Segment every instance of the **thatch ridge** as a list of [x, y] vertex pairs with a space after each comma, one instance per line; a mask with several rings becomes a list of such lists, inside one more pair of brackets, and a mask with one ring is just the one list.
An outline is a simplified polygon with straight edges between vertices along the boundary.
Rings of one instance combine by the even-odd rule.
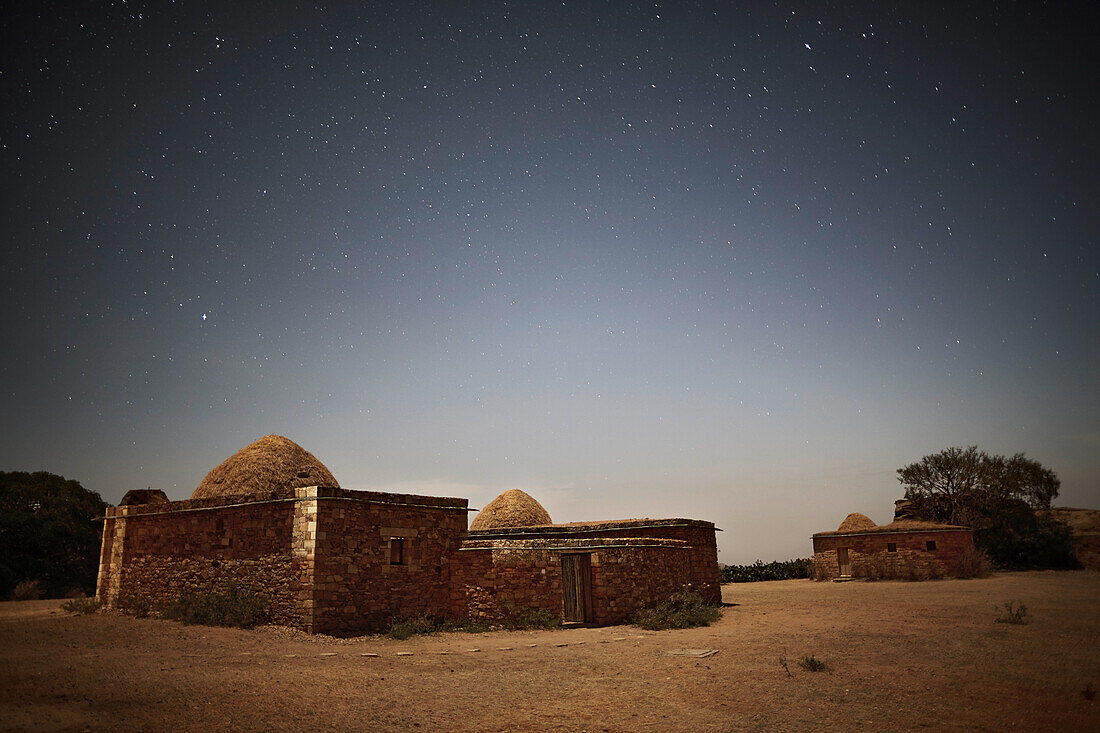
[[335, 477], [314, 455], [286, 437], [272, 434], [265, 436], [239, 450], [209, 472], [192, 494], [191, 499], [199, 499], [252, 494], [268, 491], [309, 486], [324, 486], [339, 487]]
[[484, 530], [511, 527], [524, 527], [550, 525], [552, 521], [549, 514], [542, 505], [529, 495], [519, 489], [509, 489], [501, 494], [483, 508], [470, 524], [470, 530]]
[[858, 512], [854, 512], [849, 514], [843, 521], [838, 528], [837, 532], [850, 532], [871, 529], [876, 526], [873, 520]]

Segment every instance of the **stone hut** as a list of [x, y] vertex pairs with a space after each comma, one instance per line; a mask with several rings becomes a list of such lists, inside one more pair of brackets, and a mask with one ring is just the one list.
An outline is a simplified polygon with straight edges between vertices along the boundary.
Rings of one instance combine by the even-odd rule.
[[912, 520], [896, 520], [886, 525], [877, 525], [863, 514], [853, 513], [847, 516], [836, 531], [819, 532], [812, 536], [815, 576], [822, 579], [833, 579], [868, 575], [867, 569], [874, 565], [902, 577], [913, 568], [929, 577], [957, 574], [963, 553], [974, 550], [972, 529], [967, 527]]
[[689, 584], [714, 603], [721, 600], [714, 524], [687, 519], [633, 520], [554, 525], [544, 507], [523, 491], [509, 490], [485, 507], [467, 531], [468, 500], [344, 489], [316, 457], [285, 437], [271, 435], [250, 444], [210, 471], [189, 500], [169, 502], [150, 496], [152, 502], [107, 508], [96, 598], [111, 608], [131, 596], [162, 605], [189, 591], [203, 592], [233, 586], [265, 597], [273, 621], [318, 633], [347, 634], [382, 630], [394, 619], [417, 616], [498, 618], [537, 607], [562, 615], [563, 620], [600, 624], [626, 621], [640, 606], [659, 602]]
[[533, 498], [518, 490], [508, 490], [495, 499], [474, 520], [453, 566], [452, 603], [458, 615], [487, 618], [505, 616], [510, 609], [538, 608], [561, 613], [564, 621], [574, 623], [610, 624], [628, 621], [641, 608], [689, 586], [711, 603], [722, 600], [714, 525], [709, 522], [685, 519], [647, 519], [551, 524], [549, 514]]

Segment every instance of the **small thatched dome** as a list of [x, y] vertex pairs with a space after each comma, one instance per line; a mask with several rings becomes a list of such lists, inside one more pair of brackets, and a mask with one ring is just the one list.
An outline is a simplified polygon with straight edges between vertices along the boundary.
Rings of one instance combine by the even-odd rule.
[[316, 457], [289, 439], [278, 435], [268, 435], [239, 450], [209, 472], [192, 494], [192, 500], [234, 495], [243, 495], [272, 490], [310, 486], [323, 486], [340, 487], [333, 475]]
[[167, 496], [163, 490], [148, 488], [150, 489], [133, 489], [128, 491], [123, 497], [118, 506], [123, 506], [170, 503]]
[[470, 530], [482, 530], [515, 527], [546, 525], [553, 524], [549, 514], [534, 498], [519, 489], [509, 489], [502, 493], [480, 511], [470, 525]]
[[875, 523], [868, 517], [860, 513], [850, 513], [839, 526], [837, 531], [842, 532], [854, 532], [864, 530], [872, 529], [876, 527]]

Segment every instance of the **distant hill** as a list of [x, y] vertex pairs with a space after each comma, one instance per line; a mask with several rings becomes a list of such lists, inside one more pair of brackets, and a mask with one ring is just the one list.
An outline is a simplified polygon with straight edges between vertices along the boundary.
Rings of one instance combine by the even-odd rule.
[[1100, 569], [1100, 510], [1059, 507], [1054, 507], [1049, 512], [1049, 516], [1062, 522], [1069, 526], [1078, 559], [1086, 569]]

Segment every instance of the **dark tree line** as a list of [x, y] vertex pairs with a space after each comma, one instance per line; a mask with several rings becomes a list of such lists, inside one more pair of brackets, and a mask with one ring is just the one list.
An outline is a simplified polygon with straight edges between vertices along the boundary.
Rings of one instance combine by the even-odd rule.
[[46, 472], [0, 472], [0, 599], [8, 598], [17, 584], [24, 581], [37, 581], [43, 593], [50, 597], [60, 597], [79, 590], [92, 595], [95, 589], [103, 524], [97, 519], [104, 515], [107, 505], [97, 493], [84, 489], [79, 482]]
[[905, 489], [905, 498], [912, 503], [916, 514], [925, 520], [969, 526], [974, 530], [975, 545], [997, 565], [1006, 568], [1070, 568], [1078, 566], [1068, 526], [1044, 514], [1058, 494], [1060, 482], [1055, 473], [1021, 453], [1008, 457], [988, 454], [973, 446], [967, 448], [953, 447], [898, 469], [898, 477]]

